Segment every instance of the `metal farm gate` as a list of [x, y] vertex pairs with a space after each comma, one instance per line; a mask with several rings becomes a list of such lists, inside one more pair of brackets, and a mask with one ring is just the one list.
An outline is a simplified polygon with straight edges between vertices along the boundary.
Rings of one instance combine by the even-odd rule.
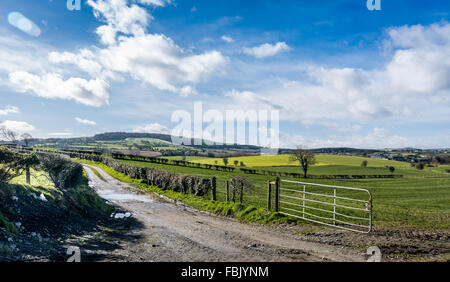
[[271, 187], [275, 184], [275, 210], [282, 214], [315, 223], [347, 230], [363, 233], [368, 233], [372, 231], [372, 195], [370, 191], [366, 189], [327, 185], [277, 179], [275, 182], [269, 182], [269, 197], [268, 208], [271, 209]]

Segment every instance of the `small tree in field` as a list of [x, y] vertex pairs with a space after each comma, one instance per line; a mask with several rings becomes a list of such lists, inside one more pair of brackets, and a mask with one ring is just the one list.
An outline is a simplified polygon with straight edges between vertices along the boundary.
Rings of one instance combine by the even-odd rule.
[[237, 166], [238, 166], [239, 162], [238, 160], [234, 160], [234, 165]]
[[309, 169], [310, 166], [315, 164], [316, 162], [315, 156], [313, 152], [310, 150], [304, 149], [300, 147], [297, 148], [299, 149], [294, 150], [294, 151], [290, 157], [290, 161], [292, 162], [296, 162], [298, 161], [301, 166], [304, 173], [304, 177], [307, 178], [307, 173]]
[[389, 171], [393, 174], [395, 171], [395, 167], [391, 166], [389, 167]]
[[223, 162], [225, 166], [227, 166], [229, 161], [229, 160], [226, 156], [224, 159], [223, 157]]
[[361, 167], [364, 167], [362, 168], [367, 167], [368, 163], [368, 161], [367, 160], [363, 160], [361, 164]]
[[29, 133], [25, 133], [21, 135], [20, 138], [22, 140], [26, 147], [28, 147], [30, 144], [33, 138], [32, 135], [28, 134]]

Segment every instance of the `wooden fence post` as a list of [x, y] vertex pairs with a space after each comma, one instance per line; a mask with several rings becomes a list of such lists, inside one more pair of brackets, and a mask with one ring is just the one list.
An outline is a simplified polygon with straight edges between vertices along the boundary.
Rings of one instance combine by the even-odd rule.
[[230, 192], [229, 194], [230, 190], [229, 192], [230, 184], [228, 180], [226, 182], [226, 201], [229, 202], [230, 200]]
[[272, 195], [271, 197], [272, 193], [272, 184], [269, 180], [268, 183], [268, 191], [267, 206], [268, 211], [271, 211], [271, 201]]
[[26, 167], [26, 184], [30, 185], [31, 183], [31, 177], [30, 168], [28, 164]]
[[240, 189], [240, 204], [244, 203], [243, 202], [243, 196], [244, 190], [244, 186], [242, 185], [244, 185], [242, 182]]
[[277, 177], [275, 185], [275, 212], [279, 212], [280, 207], [279, 203], [280, 201], [280, 179], [281, 178]]
[[217, 200], [216, 195], [216, 177], [212, 177], [211, 180], [211, 186], [212, 196], [212, 200], [215, 201]]

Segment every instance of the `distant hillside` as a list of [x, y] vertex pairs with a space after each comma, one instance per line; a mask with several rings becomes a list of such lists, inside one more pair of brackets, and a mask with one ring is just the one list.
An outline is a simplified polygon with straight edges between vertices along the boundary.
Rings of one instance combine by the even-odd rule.
[[[172, 142], [172, 135], [153, 133], [137, 133], [115, 132], [108, 133], [98, 134], [93, 137], [94, 140], [99, 141], [118, 141], [125, 140], [128, 138], [148, 138], [157, 139], [169, 142]], [[196, 145], [192, 145], [192, 147], [200, 148], [217, 149], [231, 149], [254, 150], [258, 150], [262, 148], [258, 146], [248, 145], [236, 145], [238, 144], [230, 145], [207, 145], [202, 141], [203, 145]], [[192, 138], [190, 143], [195, 144], [195, 139]]]
[[97, 141], [116, 141], [125, 140], [128, 138], [150, 138], [157, 139], [169, 142], [172, 142], [171, 135], [162, 134], [154, 133], [137, 133], [115, 132], [111, 132], [109, 133], [105, 133], [94, 135], [93, 139]]

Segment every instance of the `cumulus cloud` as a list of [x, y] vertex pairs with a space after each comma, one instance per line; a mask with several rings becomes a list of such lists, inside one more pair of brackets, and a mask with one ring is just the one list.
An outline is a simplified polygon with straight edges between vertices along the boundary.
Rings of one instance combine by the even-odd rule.
[[145, 29], [151, 17], [145, 9], [135, 4], [129, 5], [127, 0], [88, 0], [87, 4], [93, 8], [95, 17], [100, 20], [104, 21], [106, 25], [99, 26], [96, 31], [100, 38], [102, 43], [107, 44], [114, 44], [116, 41], [116, 37], [118, 33], [137, 35], [142, 35], [145, 33]]
[[89, 119], [84, 119], [77, 117], [75, 119], [78, 123], [88, 125], [96, 125], [97, 123], [93, 121], [87, 120]]
[[[197, 83], [205, 79], [210, 75], [220, 71], [228, 61], [220, 52], [213, 50], [199, 54], [195, 54], [186, 51], [174, 43], [172, 39], [162, 34], [146, 34], [146, 27], [152, 17], [144, 8], [134, 4], [129, 4], [127, 0], [115, 0], [111, 1], [99, 0], [89, 0], [88, 4], [93, 7], [96, 17], [106, 23], [98, 28], [97, 32], [106, 47], [102, 48], [82, 49], [77, 53], [67, 52], [53, 52], [49, 54], [50, 61], [54, 63], [71, 64], [90, 75], [104, 79], [116, 79], [117, 74], [130, 77], [147, 83], [161, 90], [170, 91], [184, 96], [192, 94], [186, 83]], [[163, 6], [171, 1], [153, 0], [151, 1], [141, 1], [139, 3]]]
[[430, 138], [425, 139], [415, 138], [409, 138], [393, 134], [388, 130], [384, 128], [374, 128], [366, 134], [352, 134], [348, 136], [339, 136], [331, 135], [326, 138], [307, 137], [299, 134], [291, 134], [281, 133], [281, 147], [286, 148], [296, 148], [299, 144], [307, 148], [341, 147], [366, 148], [400, 148], [417, 146], [424, 147], [437, 147], [441, 144], [430, 141]]
[[140, 125], [136, 126], [133, 128], [133, 132], [140, 133], [155, 133], [170, 134], [170, 132], [169, 128], [158, 123], [153, 123], [145, 125]]
[[249, 48], [245, 47], [243, 50], [243, 53], [249, 55], [253, 56], [257, 58], [263, 58], [273, 56], [279, 53], [291, 50], [291, 48], [284, 42], [279, 42], [275, 44], [272, 44], [274, 45], [268, 43], [260, 45], [260, 46]]
[[[122, 79], [128, 77], [147, 83], [161, 90], [174, 92], [184, 96], [195, 94], [196, 90], [193, 84], [203, 81], [210, 75], [217, 72], [226, 64], [227, 60], [219, 51], [212, 51], [196, 54], [184, 50], [175, 44], [172, 39], [161, 34], [147, 34], [146, 29], [152, 17], [145, 8], [126, 0], [88, 0], [87, 4], [91, 6], [96, 17], [105, 23], [97, 29], [101, 42], [107, 46], [102, 48], [96, 47], [81, 49], [77, 52], [49, 52], [45, 63], [27, 68], [34, 60], [28, 60], [22, 64], [25, 68], [21, 69], [17, 67], [19, 60], [10, 63], [5, 59], [15, 54], [15, 47], [5, 51], [5, 56], [0, 59], [3, 63], [0, 68], [9, 71], [9, 85], [20, 92], [30, 92], [44, 98], [73, 100], [88, 106], [101, 106], [108, 103], [109, 97], [109, 85], [107, 81]], [[139, 0], [139, 4], [158, 6], [164, 6], [172, 2], [167, 0]], [[68, 64], [73, 65], [92, 78], [84, 78], [72, 68], [59, 69], [53, 65]], [[17, 57], [24, 58], [23, 53]], [[0, 47], [0, 55], [3, 53]]]
[[48, 73], [41, 76], [31, 74], [27, 72], [14, 72], [9, 75], [10, 82], [15, 85], [20, 92], [31, 92], [40, 97], [47, 98], [56, 98], [70, 100], [74, 100], [85, 105], [97, 107], [108, 103], [109, 95], [109, 85], [104, 81], [100, 79], [91, 80], [87, 80], [80, 78], [71, 78], [65, 81], [58, 73]]
[[140, 3], [148, 5], [161, 6], [166, 6], [164, 5], [169, 4], [173, 1], [169, 0], [139, 0]]
[[234, 42], [234, 39], [228, 36], [224, 35], [221, 37], [222, 40], [228, 43], [230, 43]]
[[250, 91], [238, 91], [234, 89], [232, 91], [225, 94], [225, 96], [231, 97], [235, 101], [242, 104], [246, 109], [248, 105], [252, 105], [253, 109], [258, 108], [258, 109], [277, 110], [281, 110], [284, 108], [283, 107], [277, 104], [270, 101], [262, 96]]
[[56, 137], [66, 137], [71, 136], [74, 134], [71, 132], [53, 132], [55, 133], [51, 133], [50, 135]]
[[0, 115], [2, 115], [15, 114], [19, 113], [19, 108], [15, 106], [7, 106], [3, 109], [0, 109]]
[[[267, 87], [253, 92], [260, 98], [284, 107], [280, 118], [290, 120], [332, 120], [344, 122], [365, 123], [376, 120], [384, 120], [402, 118], [409, 121], [418, 120], [449, 120], [448, 111], [450, 103], [450, 39], [450, 23], [440, 23], [427, 26], [407, 26], [389, 29], [386, 33], [387, 37], [385, 44], [386, 48], [390, 50], [390, 56], [384, 66], [374, 69], [361, 69], [348, 67], [336, 68], [328, 68], [312, 64], [304, 64], [299, 67], [303, 80], [288, 80], [280, 79]], [[247, 107], [253, 106], [252, 102], [248, 100]]]
[[190, 82], [195, 83], [216, 71], [227, 62], [220, 52], [216, 51], [212, 51], [197, 55], [193, 54], [188, 54], [174, 43], [171, 39], [163, 35], [155, 34], [147, 34], [142, 36], [123, 38], [119, 44], [102, 50], [99, 52], [101, 63], [105, 68], [116, 72], [128, 74], [137, 79], [148, 83], [162, 90], [168, 90], [174, 92], [179, 92], [180, 90], [175, 84]]
[[20, 134], [23, 133], [27, 133], [35, 130], [35, 127], [26, 122], [20, 121], [15, 121], [7, 120], [1, 123], [0, 122], [0, 127], [3, 127], [18, 133]]
[[357, 124], [353, 124], [347, 125], [349, 124], [343, 124], [333, 121], [328, 121], [308, 120], [304, 120], [300, 123], [307, 128], [311, 126], [321, 126], [334, 130], [338, 132], [355, 132], [359, 131], [363, 128], [361, 125]]
[[72, 64], [77, 66], [81, 70], [87, 73], [92, 76], [103, 77], [107, 78], [108, 77], [113, 77], [112, 73], [111, 73], [104, 69], [102, 65], [98, 62], [96, 58], [96, 54], [90, 50], [86, 49], [83, 49], [77, 54], [69, 52], [53, 52], [49, 53], [48, 57], [50, 62], [57, 64]]

